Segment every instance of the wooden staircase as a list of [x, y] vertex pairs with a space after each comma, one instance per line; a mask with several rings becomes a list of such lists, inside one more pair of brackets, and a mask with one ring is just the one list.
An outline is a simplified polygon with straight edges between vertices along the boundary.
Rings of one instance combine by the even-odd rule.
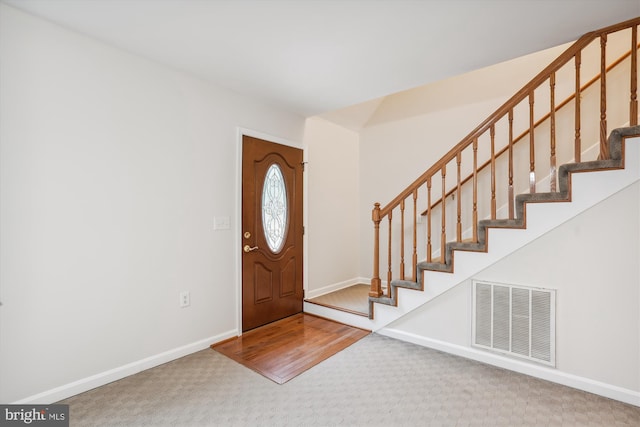
[[[425, 279], [425, 271], [454, 273], [454, 254], [458, 252], [488, 252], [488, 228], [523, 229], [527, 227], [527, 204], [572, 201], [571, 177], [573, 173], [624, 168], [624, 138], [638, 135], [637, 66], [639, 17], [616, 25], [586, 34], [575, 43], [386, 206], [376, 203], [372, 213], [374, 225], [374, 257], [370, 296], [370, 318], [374, 319], [374, 305], [398, 306], [399, 289], [423, 290], [431, 285]], [[380, 275], [380, 244], [386, 240], [386, 284], [384, 292]], [[583, 65], [590, 61], [599, 66], [597, 74], [588, 81], [583, 78]], [[597, 157], [592, 160], [585, 159], [588, 151], [583, 140], [597, 140]], [[589, 135], [583, 123], [600, 122], [596, 135]], [[609, 123], [630, 126], [614, 131], [607, 140]], [[626, 46], [627, 50], [611, 59], [611, 51], [620, 51], [616, 44]], [[425, 234], [425, 252], [420, 254], [418, 238]], [[566, 93], [569, 88], [569, 95], [560, 103], [555, 102], [558, 93]], [[426, 219], [426, 227], [421, 227], [417, 218], [419, 210]], [[549, 192], [538, 192], [544, 180], [549, 186]], [[620, 80], [628, 82], [626, 89], [621, 90]], [[381, 238], [381, 225], [386, 224], [385, 236]], [[411, 252], [410, 261], [405, 262], [405, 252]], [[405, 220], [407, 210], [413, 214], [409, 221]], [[497, 205], [503, 206], [501, 218]], [[537, 100], [544, 98], [542, 109]], [[422, 254], [426, 261], [417, 261]]]
[[[572, 202], [572, 191], [571, 178], [573, 173], [594, 172], [621, 169], [625, 168], [624, 149], [625, 138], [640, 137], [640, 126], [635, 126], [616, 129], [612, 132], [608, 140], [608, 144], [610, 155], [609, 159], [566, 164], [560, 166], [558, 173], [559, 191], [553, 192], [519, 194], [515, 198], [515, 219], [487, 219], [478, 221], [477, 241], [469, 240], [461, 242], [446, 242], [444, 261], [440, 258], [429, 262], [420, 262], [416, 264], [418, 281], [400, 280], [391, 281], [389, 296], [374, 297], [370, 296], [370, 302], [394, 306], [398, 305], [398, 288], [424, 290], [424, 272], [429, 271], [454, 273], [454, 251], [477, 252], [488, 252], [488, 231], [493, 228], [510, 229], [527, 229], [527, 204], [540, 203]], [[373, 318], [373, 305], [370, 309], [370, 318]]]
[[[369, 320], [305, 304], [306, 311], [364, 328], [377, 330], [436, 297], [532, 240], [638, 179], [639, 144], [625, 148], [625, 139], [639, 136], [637, 89], [638, 26], [640, 18], [634, 19], [584, 35], [410, 185], [384, 207], [376, 203], [372, 212], [374, 228], [373, 271], [369, 296]], [[604, 189], [596, 177], [604, 171], [622, 171], [620, 183]], [[626, 151], [632, 153], [634, 168], [625, 170]], [[384, 283], [379, 273], [383, 261], [386, 271]], [[516, 233], [505, 237], [504, 232]]]

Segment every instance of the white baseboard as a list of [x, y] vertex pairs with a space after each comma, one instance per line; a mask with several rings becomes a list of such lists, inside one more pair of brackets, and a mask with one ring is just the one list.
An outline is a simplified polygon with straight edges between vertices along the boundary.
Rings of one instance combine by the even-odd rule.
[[344, 281], [340, 282], [317, 289], [313, 290], [309, 290], [306, 294], [306, 299], [310, 299], [348, 287], [356, 284], [363, 283], [370, 283], [370, 279], [365, 278], [361, 277], [357, 277]]
[[378, 334], [397, 339], [440, 351], [499, 367], [545, 380], [595, 394], [640, 407], [640, 392], [597, 381], [560, 371], [556, 369], [524, 362], [482, 351], [478, 349], [458, 345], [421, 336], [392, 328], [385, 328], [377, 331]]
[[237, 330], [233, 330], [186, 345], [152, 356], [100, 373], [42, 392], [14, 402], [12, 404], [51, 404], [78, 394], [112, 382], [154, 367], [180, 358], [207, 348], [213, 344], [238, 335]]

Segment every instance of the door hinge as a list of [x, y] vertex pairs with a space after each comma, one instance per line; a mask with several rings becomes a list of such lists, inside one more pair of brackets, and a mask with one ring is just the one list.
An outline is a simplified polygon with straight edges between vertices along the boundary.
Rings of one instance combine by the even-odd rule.
[[306, 231], [305, 226], [303, 226], [302, 229], [302, 234], [305, 235]]
[[300, 163], [302, 166], [303, 173], [305, 170], [305, 165], [309, 162], [304, 162], [304, 161]]

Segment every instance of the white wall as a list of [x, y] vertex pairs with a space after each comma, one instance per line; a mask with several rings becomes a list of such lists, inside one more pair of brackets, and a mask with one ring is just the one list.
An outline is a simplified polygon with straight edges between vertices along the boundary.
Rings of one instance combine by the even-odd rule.
[[308, 255], [308, 290], [307, 297], [312, 297], [356, 281], [359, 269], [359, 224], [362, 219], [358, 211], [359, 197], [358, 165], [359, 147], [359, 138], [358, 134], [320, 118], [309, 118], [306, 124], [304, 141], [307, 148], [308, 162], [305, 169], [309, 195], [308, 210], [308, 224], [306, 233], [309, 242]]
[[[640, 257], [640, 182], [628, 187], [476, 275], [476, 279], [501, 283], [557, 289], [556, 316], [556, 367], [558, 372], [594, 381], [634, 392], [640, 392], [640, 273], [637, 268]], [[471, 347], [471, 279], [390, 325], [390, 329], [426, 342], [441, 342], [453, 347]]]
[[[189, 76], [107, 46], [0, 4], [0, 234], [0, 402], [9, 403], [25, 399], [46, 402], [206, 346], [237, 332], [237, 231], [238, 126], [296, 142], [302, 142], [305, 119], [212, 86]], [[213, 216], [230, 216], [231, 230], [213, 231]], [[178, 296], [181, 290], [191, 291], [191, 307], [179, 309]]]

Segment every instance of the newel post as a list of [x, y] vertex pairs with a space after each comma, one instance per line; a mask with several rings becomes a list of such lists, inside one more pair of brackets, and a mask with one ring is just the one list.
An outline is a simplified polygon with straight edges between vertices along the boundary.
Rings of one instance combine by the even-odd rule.
[[373, 271], [373, 276], [371, 280], [371, 286], [369, 296], [377, 298], [382, 295], [381, 280], [379, 276], [379, 228], [381, 220], [380, 215], [380, 204], [375, 202], [372, 214], [372, 219], [374, 223], [374, 248]]

